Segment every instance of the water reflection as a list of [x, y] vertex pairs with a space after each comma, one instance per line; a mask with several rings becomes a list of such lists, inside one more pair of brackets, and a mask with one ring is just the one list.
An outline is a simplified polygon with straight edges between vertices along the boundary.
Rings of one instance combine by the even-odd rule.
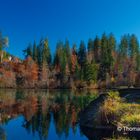
[[[17, 126], [23, 127], [28, 133], [28, 135], [36, 136], [36, 133], [39, 137], [34, 139], [40, 139], [40, 140], [49, 138], [48, 137], [49, 133], [51, 133], [52, 129], [50, 125], [53, 125], [53, 127], [58, 138], [62, 138], [62, 137], [74, 139], [70, 132], [72, 129], [72, 133], [76, 136], [76, 135], [79, 130], [80, 132], [78, 124], [77, 126], [78, 116], [79, 112], [87, 106], [91, 100], [93, 100], [98, 96], [97, 92], [74, 92], [65, 90], [61, 91], [45, 91], [26, 90], [22, 91], [8, 90], [1, 90], [0, 95], [0, 123], [2, 128], [0, 128], [0, 139], [5, 140], [6, 140], [6, 136], [10, 135], [8, 132], [9, 128], [7, 128], [8, 126], [9, 121], [14, 119], [15, 118], [14, 124], [15, 123], [19, 125]], [[15, 119], [19, 116], [23, 116], [23, 120], [20, 125], [19, 122]], [[78, 139], [83, 139], [82, 134], [80, 135], [82, 136], [78, 136]], [[28, 138], [27, 136], [26, 140], [30, 139], [31, 140], [35, 138], [33, 137]], [[24, 134], [22, 137], [24, 138]], [[17, 138], [12, 138], [15, 139]]]

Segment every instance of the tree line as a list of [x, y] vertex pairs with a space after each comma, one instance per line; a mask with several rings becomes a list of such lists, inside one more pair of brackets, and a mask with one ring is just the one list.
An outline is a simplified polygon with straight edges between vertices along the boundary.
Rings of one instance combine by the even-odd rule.
[[139, 42], [135, 34], [129, 35], [123, 35], [120, 40], [121, 41], [116, 41], [115, 35], [111, 34], [108, 35], [104, 33], [101, 37], [97, 36], [93, 39], [89, 39], [87, 44], [83, 41], [81, 41], [79, 46], [76, 45], [70, 46], [68, 39], [64, 42], [60, 41], [57, 42], [55, 51], [53, 56], [51, 53], [48, 39], [41, 39], [39, 43], [34, 42], [33, 44], [29, 44], [27, 48], [22, 52], [24, 52], [25, 60], [20, 60], [22, 61], [15, 63], [14, 61], [9, 68], [12, 73], [14, 73], [15, 81], [15, 86], [29, 87], [56, 88], [81, 88], [86, 87], [95, 88], [125, 86], [139, 86], [140, 82], [138, 78], [140, 74], [140, 53]]

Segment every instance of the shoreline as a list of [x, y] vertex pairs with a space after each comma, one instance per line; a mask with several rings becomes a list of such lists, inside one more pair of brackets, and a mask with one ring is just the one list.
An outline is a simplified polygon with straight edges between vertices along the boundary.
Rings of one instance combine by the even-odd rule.
[[72, 90], [76, 91], [87, 90], [106, 90], [104, 91], [109, 90], [113, 90], [113, 91], [117, 90], [121, 92], [122, 90], [124, 93], [124, 90], [128, 91], [129, 90], [133, 91], [136, 90], [134, 91], [139, 90], [140, 90], [140, 87], [135, 87], [131, 88], [127, 87], [119, 88], [121, 87], [115, 88], [117, 87], [111, 88], [88, 88], [90, 87], [84, 88], [28, 88], [14, 87], [16, 88], [10, 87], [0, 87], [0, 91], [2, 89], [7, 89], [11, 90], [9, 89], [14, 90]]

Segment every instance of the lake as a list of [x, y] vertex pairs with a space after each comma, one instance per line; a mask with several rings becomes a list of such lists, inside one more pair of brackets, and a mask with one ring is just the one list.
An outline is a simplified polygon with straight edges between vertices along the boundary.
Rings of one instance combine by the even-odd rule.
[[81, 132], [78, 122], [79, 117], [78, 116], [79, 112], [85, 108], [91, 101], [98, 97], [98, 92], [96, 91], [91, 92], [85, 91], [79, 92], [75, 92], [67, 90], [52, 90], [54, 91], [40, 90], [37, 91], [33, 90], [22, 90], [24, 91], [16, 90], [0, 90], [0, 140], [66, 140], [64, 139], [71, 140], [85, 140], [89, 139]]

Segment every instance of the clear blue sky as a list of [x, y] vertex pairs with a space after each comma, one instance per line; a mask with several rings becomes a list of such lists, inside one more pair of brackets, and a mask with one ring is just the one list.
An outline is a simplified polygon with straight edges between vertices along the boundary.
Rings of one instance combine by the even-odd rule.
[[78, 46], [81, 39], [87, 42], [89, 38], [94, 38], [96, 34], [100, 36], [104, 32], [108, 33], [113, 32], [115, 36], [119, 39], [122, 34], [129, 33], [135, 33], [140, 39], [140, 0], [0, 0], [0, 29], [4, 35], [8, 36], [10, 41], [8, 51], [16, 56], [23, 57], [23, 53], [22, 51], [30, 42], [34, 42], [35, 39], [38, 43], [41, 37], [48, 37], [50, 46], [53, 53], [55, 48], [57, 40], [61, 40], [63, 41], [68, 37], [70, 44], [77, 43]]

